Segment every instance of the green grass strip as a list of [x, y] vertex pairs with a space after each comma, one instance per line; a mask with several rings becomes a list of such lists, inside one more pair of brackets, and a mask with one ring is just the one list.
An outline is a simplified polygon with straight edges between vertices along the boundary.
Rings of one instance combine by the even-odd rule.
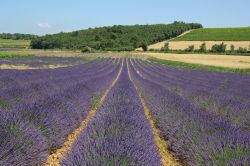
[[0, 43], [28, 43], [31, 41], [29, 40], [10, 40], [4, 39], [0, 39]]
[[31, 57], [35, 55], [31, 54], [19, 53], [11, 52], [0, 52], [0, 58], [8, 58], [23, 57]]
[[207, 71], [224, 72], [231, 73], [244, 74], [250, 74], [250, 68], [245, 69], [233, 68], [219, 67], [207, 65], [196, 64], [181, 62], [169, 60], [154, 58], [156, 57], [152, 57], [148, 58], [149, 61], [158, 63], [163, 64], [177, 68], [183, 68], [195, 70], [203, 70]]

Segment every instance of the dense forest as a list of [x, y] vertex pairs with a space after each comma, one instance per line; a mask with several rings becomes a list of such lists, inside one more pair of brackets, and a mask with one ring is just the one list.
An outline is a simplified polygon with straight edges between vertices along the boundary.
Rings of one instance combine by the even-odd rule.
[[6, 33], [2, 33], [1, 35], [0, 33], [0, 39], [4, 39], [17, 40], [31, 40], [37, 37], [36, 35], [26, 34], [15, 33], [15, 34]]
[[109, 27], [93, 28], [95, 29], [90, 28], [85, 30], [76, 31], [68, 33], [60, 33], [52, 35], [48, 35], [32, 39], [31, 43], [31, 47], [37, 49], [52, 49], [56, 48], [63, 49], [80, 49], [89, 48], [97, 50], [122, 51], [128, 51], [133, 50], [136, 48], [151, 44], [165, 40], [175, 37], [179, 35], [185, 31], [192, 29], [202, 28], [202, 24], [190, 23], [179, 22], [175, 22], [171, 24], [142, 25], [127, 26], [117, 25]]

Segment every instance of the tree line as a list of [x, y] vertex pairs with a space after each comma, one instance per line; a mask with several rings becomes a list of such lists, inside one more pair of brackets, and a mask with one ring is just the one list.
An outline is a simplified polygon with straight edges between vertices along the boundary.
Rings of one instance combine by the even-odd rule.
[[250, 51], [250, 44], [248, 48], [240, 47], [237, 49], [235, 49], [235, 47], [233, 44], [231, 45], [229, 50], [227, 50], [227, 45], [223, 42], [219, 44], [215, 44], [210, 48], [212, 49], [207, 49], [206, 42], [202, 43], [199, 48], [200, 49], [195, 49], [195, 46], [193, 45], [187, 46], [189, 47], [184, 50], [174, 50], [170, 49], [169, 42], [166, 42], [162, 48], [160, 49], [149, 49], [149, 51], [156, 52], [174, 53], [222, 53], [232, 55], [236, 54], [243, 55], [249, 55]]
[[26, 34], [14, 33], [16, 34], [7, 33], [4, 33], [0, 34], [0, 39], [4, 39], [15, 40], [31, 40], [37, 37], [36, 35]]
[[89, 48], [93, 50], [118, 51], [130, 51], [143, 46], [148, 45], [169, 39], [175, 37], [188, 30], [193, 29], [202, 28], [202, 24], [193, 23], [175, 22], [171, 24], [140, 25], [128, 26], [117, 25], [106, 27], [95, 28], [91, 28], [84, 30], [76, 31], [68, 33], [60, 33], [52, 35], [47, 35], [39, 37], [32, 39], [31, 43], [31, 47], [35, 49], [84, 49]]

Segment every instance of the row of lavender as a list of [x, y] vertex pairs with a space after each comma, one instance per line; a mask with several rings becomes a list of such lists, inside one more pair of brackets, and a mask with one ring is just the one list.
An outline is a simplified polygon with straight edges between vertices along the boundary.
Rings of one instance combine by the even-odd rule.
[[72, 149], [62, 161], [62, 165], [72, 166], [73, 165], [155, 165], [153, 166], [161, 165], [161, 162], [159, 154], [153, 138], [152, 130], [144, 114], [143, 108], [138, 95], [131, 81], [129, 80], [127, 66], [124, 65], [122, 72], [118, 81], [107, 96], [101, 108], [98, 110], [96, 115], [87, 127], [80, 135], [76, 142], [73, 145]]
[[202, 111], [206, 111], [216, 115], [221, 116], [227, 119], [232, 123], [246, 130], [250, 131], [250, 91], [249, 87], [250, 83], [250, 75], [243, 75], [227, 74], [212, 72], [197, 71], [187, 70], [178, 70], [147, 62], [135, 60], [134, 63], [137, 68], [142, 74], [146, 78], [152, 81], [185, 98], [194, 104], [198, 109]]
[[0, 79], [2, 83], [7, 80], [11, 80], [8, 85], [3, 84], [0, 91], [0, 100], [9, 103], [0, 109], [0, 165], [34, 165], [44, 163], [52, 150], [61, 146], [69, 134], [77, 127], [87, 114], [91, 107], [92, 98], [100, 95], [107, 88], [118, 73], [122, 63], [118, 60], [107, 59], [107, 60], [100, 59], [96, 61], [86, 64], [73, 67], [51, 70], [41, 70], [19, 71], [8, 70], [1, 72]]
[[[248, 106], [249, 97], [249, 93], [240, 90], [242, 89], [248, 91], [249, 84], [247, 84], [249, 80], [249, 76], [241, 76], [230, 74], [226, 74], [200, 71], [184, 70], [167, 67], [152, 63], [135, 60], [131, 59], [129, 65], [132, 78], [139, 88], [151, 112], [157, 126], [160, 129], [162, 137], [168, 141], [170, 148], [180, 159], [185, 161], [190, 165], [249, 165], [250, 161], [250, 131], [245, 127], [235, 123], [229, 118], [235, 114], [230, 112], [234, 111], [233, 109], [225, 110], [229, 113], [225, 115], [210, 109], [204, 110], [200, 109], [188, 96], [202, 97], [212, 95], [213, 99], [218, 103], [222, 100], [228, 100], [236, 104]], [[219, 85], [233, 88], [235, 89], [219, 89]], [[237, 96], [233, 97], [234, 93], [240, 97], [242, 102], [237, 101]], [[249, 117], [244, 111], [244, 115]], [[219, 90], [211, 90], [217, 88]]]

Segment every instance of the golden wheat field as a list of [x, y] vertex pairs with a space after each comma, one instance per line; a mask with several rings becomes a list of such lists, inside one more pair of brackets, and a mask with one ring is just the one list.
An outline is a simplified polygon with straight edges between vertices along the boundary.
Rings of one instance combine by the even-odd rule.
[[[189, 46], [194, 45], [195, 49], [199, 49], [199, 48], [204, 41], [163, 41], [149, 46], [148, 48], [151, 49], [160, 49], [165, 46], [163, 45], [167, 42], [169, 42], [169, 48], [173, 50], [184, 50], [189, 47]], [[236, 50], [237, 49], [240, 47], [249, 49], [250, 43], [250, 41], [205, 41], [207, 49], [211, 49], [214, 44], [221, 44], [222, 42], [227, 45], [226, 49], [229, 50], [231, 49], [231, 45], [234, 45]]]
[[141, 57], [143, 55], [144, 58], [149, 57], [156, 57], [156, 58], [169, 60], [183, 62], [197, 64], [207, 65], [223, 67], [234, 68], [242, 68], [240, 69], [250, 68], [250, 57], [248, 56], [238, 56], [218, 55], [214, 55], [194, 54], [175, 54], [157, 53], [134, 53], [133, 55], [139, 57], [137, 56]]

